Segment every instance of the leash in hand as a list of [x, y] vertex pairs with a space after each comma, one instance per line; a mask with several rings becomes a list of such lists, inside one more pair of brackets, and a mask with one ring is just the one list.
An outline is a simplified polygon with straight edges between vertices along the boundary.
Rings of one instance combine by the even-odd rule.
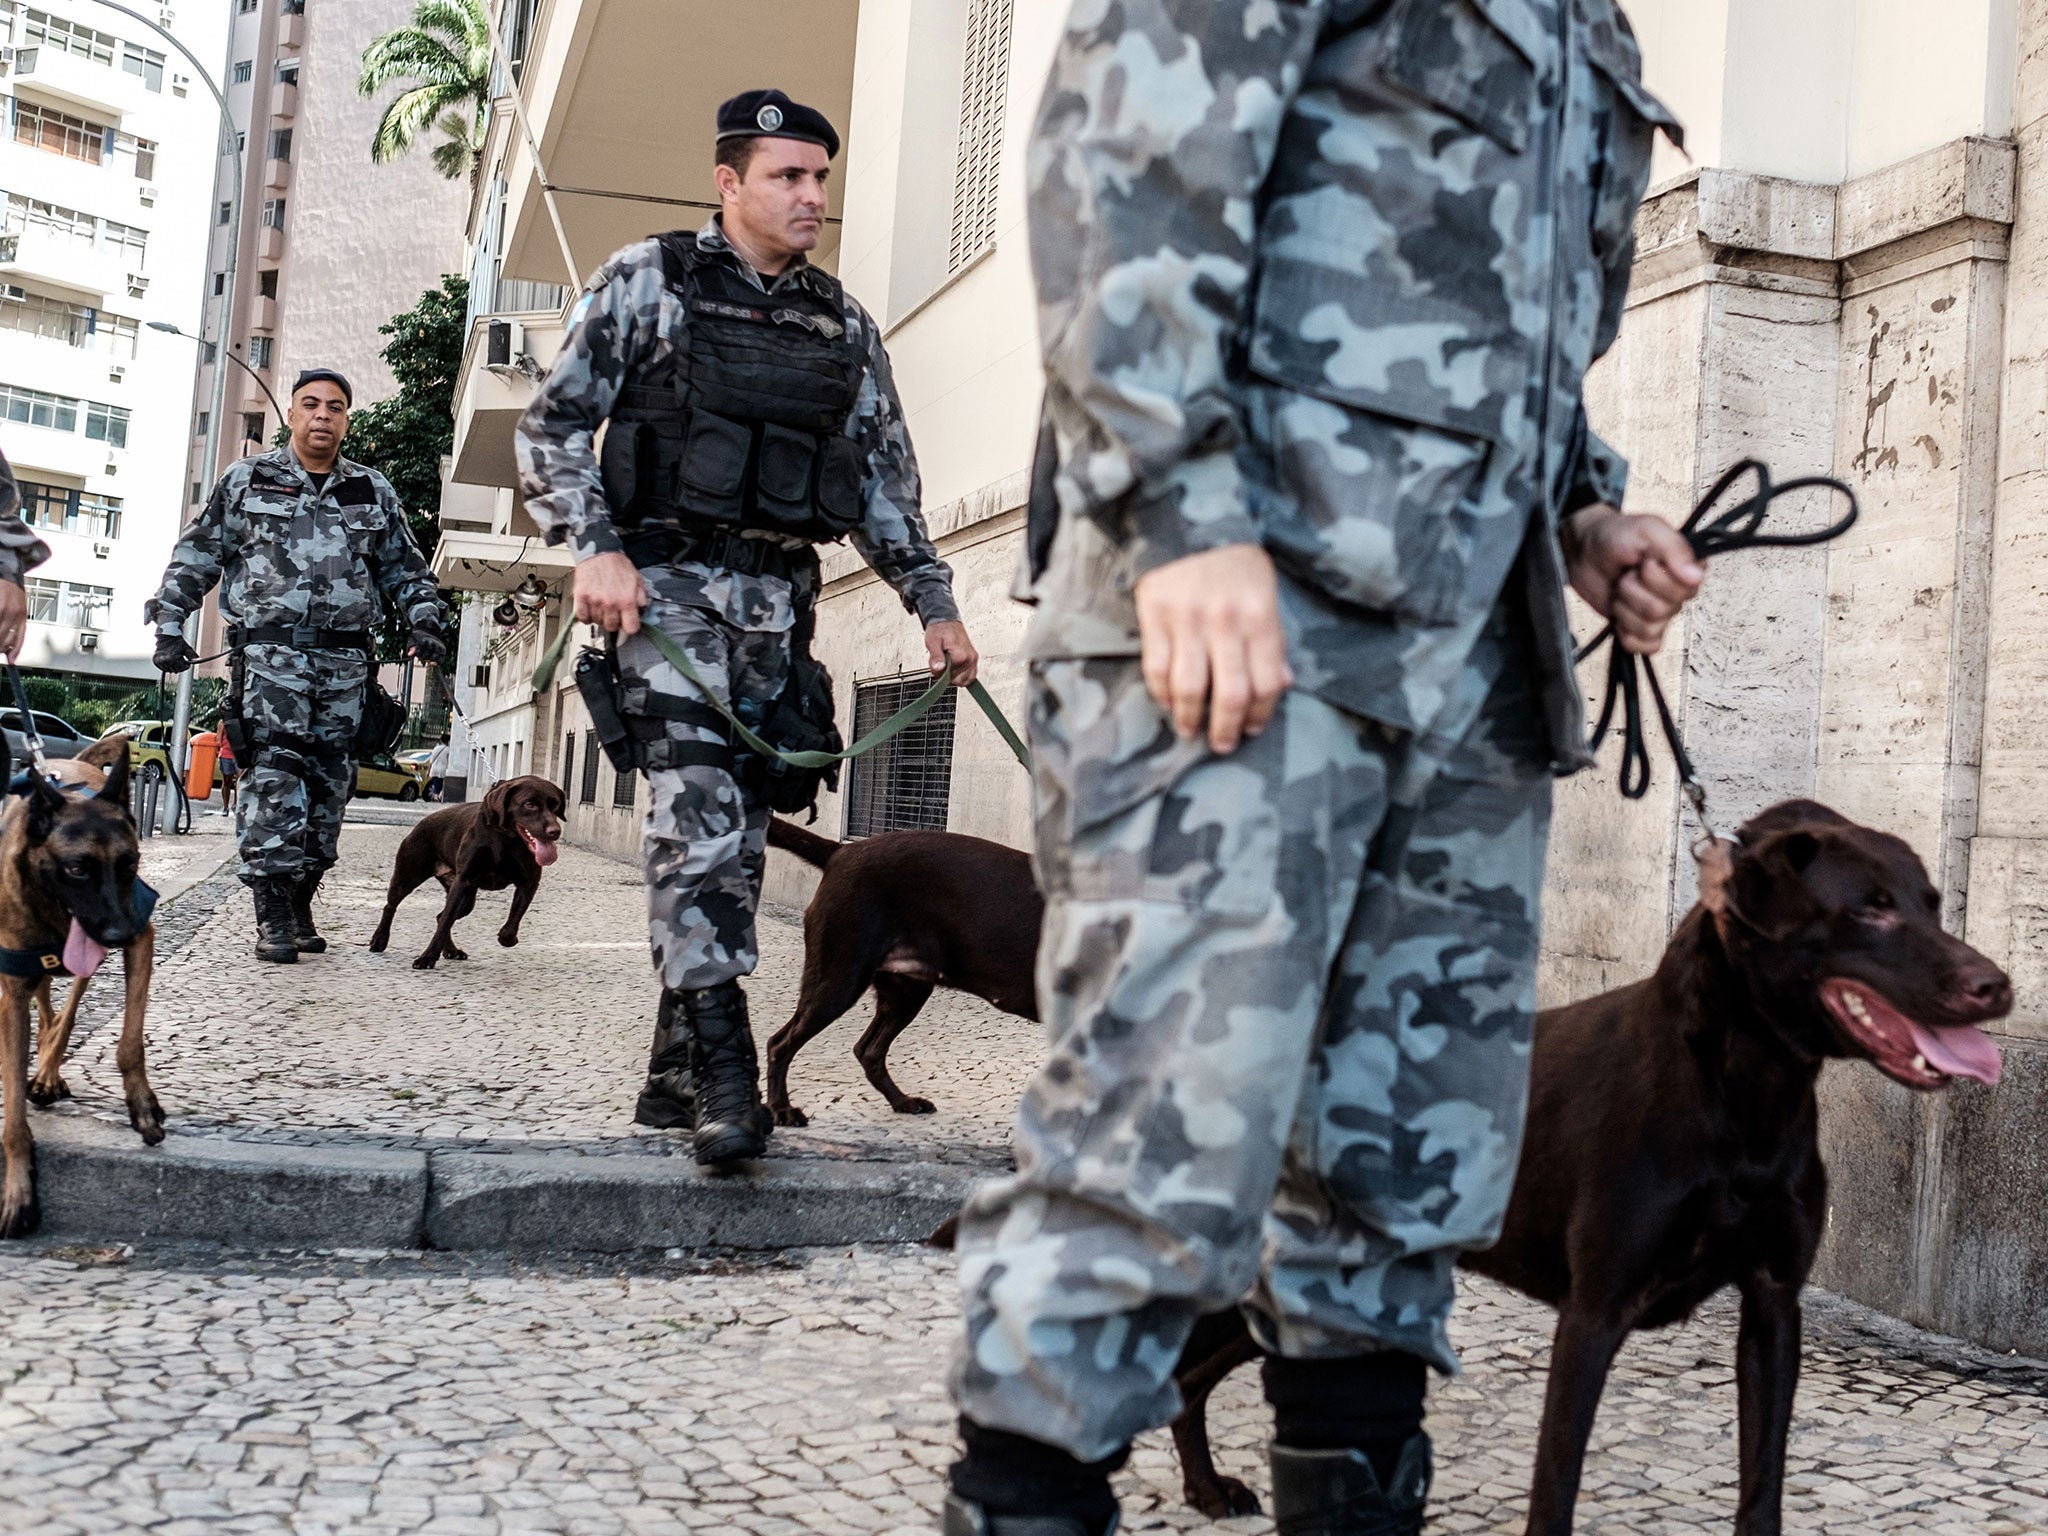
[[[1849, 531], [1861, 510], [1852, 487], [1833, 477], [1809, 476], [1774, 485], [1768, 467], [1756, 460], [1744, 460], [1727, 471], [1704, 496], [1680, 530], [1697, 558], [1708, 559], [1752, 549], [1809, 547], [1829, 542]], [[1620, 646], [1611, 623], [1580, 648], [1574, 659], [1583, 662], [1604, 644], [1609, 647], [1607, 687], [1602, 709], [1588, 742], [1588, 751], [1597, 751], [1620, 709], [1622, 746], [1619, 787], [1625, 799], [1642, 799], [1651, 784], [1651, 768], [1640, 695], [1641, 682], [1646, 677], [1659, 722], [1675, 763], [1681, 790], [1710, 840], [1721, 840], [1708, 817], [1706, 792], [1684, 743], [1653, 664]], [[1774, 501], [1804, 490], [1825, 490], [1847, 501], [1846, 514], [1828, 527], [1805, 533], [1776, 534], [1763, 531]], [[1752, 476], [1750, 492], [1719, 513], [1715, 510]]]

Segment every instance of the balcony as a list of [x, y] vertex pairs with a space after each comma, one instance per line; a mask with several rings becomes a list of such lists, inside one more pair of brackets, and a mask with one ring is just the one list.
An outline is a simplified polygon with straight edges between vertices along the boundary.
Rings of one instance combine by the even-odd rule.
[[304, 13], [284, 14], [279, 21], [276, 39], [277, 47], [295, 49], [301, 47], [304, 41], [306, 24]]
[[[536, 376], [551, 365], [566, 335], [558, 311], [514, 316], [483, 316], [474, 321], [465, 351], [456, 400], [452, 480], [468, 485], [516, 488], [518, 484], [513, 443], [514, 428], [536, 391]], [[514, 364], [495, 367], [487, 365], [492, 320], [516, 324], [524, 334], [518, 352], [532, 361], [529, 368]]]
[[278, 303], [276, 299], [259, 295], [253, 301], [249, 312], [248, 329], [255, 332], [274, 334], [277, 329]]
[[273, 119], [291, 120], [297, 116], [299, 91], [297, 84], [290, 81], [277, 81], [273, 83], [270, 99], [270, 114]]
[[432, 573], [445, 589], [506, 594], [514, 590], [530, 572], [553, 584], [569, 576], [575, 563], [567, 547], [546, 545], [531, 535], [531, 525], [522, 512], [515, 517], [514, 531], [503, 533], [474, 532], [444, 526], [432, 559]]
[[[105, 474], [109, 463], [119, 464], [126, 454], [84, 436], [82, 429], [66, 432], [14, 422], [5, 423], [7, 455], [17, 476], [36, 480], [36, 471], [77, 483]], [[118, 493], [122, 487], [110, 487]]]
[[265, 225], [259, 232], [257, 243], [257, 254], [262, 260], [272, 263], [280, 262], [283, 258], [285, 249], [284, 232], [280, 229]]
[[124, 250], [108, 250], [84, 244], [68, 235], [34, 225], [16, 233], [0, 236], [0, 276], [8, 280], [31, 279], [42, 288], [91, 300], [103, 307], [111, 297], [125, 301], [112, 307], [124, 310], [130, 287], [129, 274], [132, 256]]
[[[521, 90], [553, 182], [561, 186], [716, 203], [710, 140], [716, 105], [734, 93], [772, 79], [795, 98], [815, 105], [845, 131], [849, 122], [857, 7], [846, 0], [779, 0], [768, 6], [733, 5], [705, 0], [607, 0], [602, 4], [544, 6], [523, 66]], [[557, 196], [578, 272], [568, 276], [529, 156], [518, 139], [505, 165], [510, 189], [504, 239], [505, 277], [576, 285], [614, 250], [691, 214], [669, 206], [562, 193]], [[829, 268], [836, 253], [839, 226], [832, 224], [817, 259]], [[677, 154], [679, 130], [696, 149]], [[690, 40], [686, 53], [676, 53], [677, 38]], [[661, 102], [659, 113], [648, 113], [647, 102]]]
[[266, 163], [264, 187], [268, 190], [281, 192], [289, 187], [291, 179], [291, 161], [271, 157]]
[[45, 44], [17, 49], [10, 73], [16, 88], [75, 114], [82, 108], [88, 116], [117, 123], [122, 116], [137, 109], [149, 96], [139, 76], [129, 75], [114, 65], [102, 64]]

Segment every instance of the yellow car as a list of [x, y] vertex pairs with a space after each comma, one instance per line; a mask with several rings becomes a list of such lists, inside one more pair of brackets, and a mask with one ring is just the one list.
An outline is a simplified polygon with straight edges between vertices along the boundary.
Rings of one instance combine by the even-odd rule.
[[130, 738], [130, 773], [138, 779], [168, 779], [171, 771], [168, 747], [171, 737], [171, 722], [134, 720], [114, 724], [108, 728], [108, 734], [123, 733]]
[[389, 753], [358, 761], [354, 791], [358, 795], [378, 795], [395, 797], [404, 803], [419, 800], [423, 790], [423, 776], [413, 765], [402, 764], [394, 760]]

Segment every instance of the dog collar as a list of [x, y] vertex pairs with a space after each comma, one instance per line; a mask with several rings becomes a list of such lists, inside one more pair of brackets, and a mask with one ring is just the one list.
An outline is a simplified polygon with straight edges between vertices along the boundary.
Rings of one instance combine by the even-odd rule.
[[[0, 975], [36, 980], [72, 974], [63, 963], [63, 946], [61, 942], [55, 945], [24, 949], [12, 949], [0, 945]], [[133, 894], [134, 912], [138, 930], [147, 925], [159, 901], [159, 893], [137, 876]]]

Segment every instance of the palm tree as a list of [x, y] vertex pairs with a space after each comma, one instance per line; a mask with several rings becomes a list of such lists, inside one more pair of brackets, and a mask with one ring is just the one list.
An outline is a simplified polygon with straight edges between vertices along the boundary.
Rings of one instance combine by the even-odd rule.
[[410, 150], [429, 123], [439, 128], [446, 138], [431, 151], [434, 165], [450, 180], [474, 173], [483, 142], [492, 68], [490, 33], [483, 0], [417, 0], [412, 22], [374, 38], [362, 54], [358, 90], [367, 99], [395, 80], [410, 83], [386, 108], [373, 137], [371, 152], [374, 163], [383, 164]]

